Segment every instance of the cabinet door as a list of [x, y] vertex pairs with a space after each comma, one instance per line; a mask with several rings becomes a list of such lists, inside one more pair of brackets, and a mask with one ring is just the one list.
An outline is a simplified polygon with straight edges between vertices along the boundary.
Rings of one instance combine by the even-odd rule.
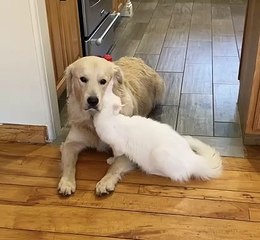
[[253, 87], [255, 90], [256, 105], [255, 110], [253, 127], [253, 131], [260, 133], [260, 38], [259, 36], [258, 47], [257, 56], [255, 69], [254, 78], [254, 82]]
[[55, 73], [57, 90], [58, 96], [63, 92], [66, 86], [66, 82], [64, 78], [63, 79], [64, 72], [67, 66], [82, 56], [79, 21], [77, 0], [46, 0], [47, 11], [48, 19], [51, 41], [53, 57]]
[[259, 39], [260, 33], [260, 20], [259, 16], [260, 6], [260, 1], [256, 0], [248, 0], [244, 33], [243, 39], [242, 52], [240, 64], [240, 69], [239, 76], [240, 82], [239, 99], [238, 103], [241, 126], [242, 126], [242, 132], [246, 134], [259, 134], [260, 130], [259, 111], [260, 108], [259, 103], [260, 75], [260, 43]]
[[61, 27], [60, 20], [61, 19], [60, 12], [60, 0], [46, 0], [47, 13], [48, 19], [49, 30], [50, 34], [52, 51], [54, 67], [56, 83], [57, 86], [59, 82], [62, 79], [64, 71], [68, 63], [67, 61], [67, 57], [65, 49], [65, 45], [63, 41], [64, 36], [63, 35], [63, 31]]
[[64, 35], [65, 46], [65, 50], [67, 54], [67, 59], [68, 65], [70, 64], [82, 56], [82, 51], [80, 35], [78, 9], [77, 0], [67, 0], [65, 1], [60, 1], [61, 23]]

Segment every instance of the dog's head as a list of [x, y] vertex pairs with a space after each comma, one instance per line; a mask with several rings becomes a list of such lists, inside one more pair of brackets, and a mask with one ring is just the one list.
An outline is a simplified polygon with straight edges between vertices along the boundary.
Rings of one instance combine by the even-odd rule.
[[81, 106], [81, 109], [85, 111], [100, 111], [103, 106], [103, 99], [105, 91], [110, 81], [114, 80], [115, 84], [122, 84], [123, 76], [120, 68], [113, 63], [106, 60], [102, 58], [93, 56], [87, 56], [89, 57], [84, 57], [76, 61], [66, 68], [65, 76], [67, 83], [67, 96], [70, 97], [72, 96], [77, 99]]

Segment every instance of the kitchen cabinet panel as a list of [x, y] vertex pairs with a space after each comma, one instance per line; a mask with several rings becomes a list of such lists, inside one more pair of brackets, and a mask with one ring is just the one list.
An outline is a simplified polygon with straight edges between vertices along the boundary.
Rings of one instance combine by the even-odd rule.
[[82, 56], [82, 50], [80, 34], [79, 21], [77, 0], [68, 0], [64, 1], [56, 0], [46, 0], [47, 12], [51, 43], [55, 73], [56, 82], [58, 97], [63, 92], [66, 86], [65, 80], [63, 77], [64, 71], [67, 66]]

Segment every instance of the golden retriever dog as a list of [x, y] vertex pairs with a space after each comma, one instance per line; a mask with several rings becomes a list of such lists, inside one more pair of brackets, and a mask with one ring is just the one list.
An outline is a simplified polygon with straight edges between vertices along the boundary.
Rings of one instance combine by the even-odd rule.
[[[114, 93], [121, 98], [123, 106], [121, 113], [128, 116], [136, 115], [147, 116], [155, 106], [161, 102], [163, 98], [165, 86], [164, 82], [156, 72], [144, 63], [141, 59], [132, 57], [124, 57], [114, 62], [110, 62], [102, 58], [93, 56], [88, 56], [80, 59], [68, 66], [65, 72], [65, 77], [67, 81], [68, 108], [69, 122], [71, 127], [68, 135], [61, 147], [62, 175], [58, 187], [59, 193], [65, 195], [70, 195], [76, 191], [75, 168], [79, 153], [86, 148], [94, 148], [98, 151], [105, 151], [110, 148], [100, 140], [96, 133], [93, 123], [93, 115], [102, 109], [102, 99], [106, 88], [108, 84], [112, 79], [115, 83], [113, 89]], [[116, 158], [106, 174], [96, 185], [96, 194], [100, 195], [112, 192], [123, 174], [131, 170], [135, 167], [127, 157], [123, 155]]]

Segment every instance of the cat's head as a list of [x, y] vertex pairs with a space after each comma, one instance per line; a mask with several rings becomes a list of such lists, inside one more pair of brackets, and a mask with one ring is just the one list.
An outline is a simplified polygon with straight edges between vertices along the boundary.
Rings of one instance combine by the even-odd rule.
[[113, 89], [114, 81], [112, 78], [108, 85], [105, 91], [103, 98], [103, 107], [107, 110], [111, 110], [111, 111], [114, 115], [118, 115], [121, 110], [123, 105], [122, 105], [120, 97], [119, 97], [113, 93]]

